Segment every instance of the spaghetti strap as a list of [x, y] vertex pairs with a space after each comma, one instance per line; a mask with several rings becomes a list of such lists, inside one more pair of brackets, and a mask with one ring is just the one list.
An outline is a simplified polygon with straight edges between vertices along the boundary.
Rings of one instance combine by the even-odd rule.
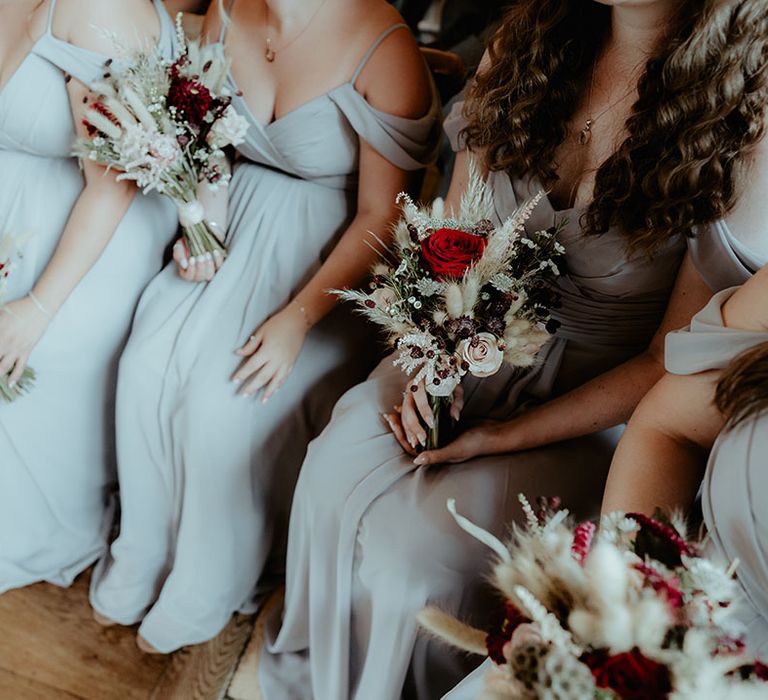
[[54, 13], [56, 4], [56, 0], [50, 0], [50, 4], [48, 14], [46, 33], [52, 34], [52, 29]]
[[363, 57], [355, 71], [350, 81], [351, 84], [355, 84], [357, 80], [373, 54], [386, 38], [395, 31], [401, 28], [409, 29], [408, 25], [404, 23], [398, 23], [385, 29], [369, 48]]
[[[219, 11], [219, 20], [220, 26], [219, 39], [219, 43], [223, 45], [229, 24], [229, 17], [222, 16]], [[231, 15], [231, 10], [235, 0], [228, 0], [226, 8], [227, 15]]]

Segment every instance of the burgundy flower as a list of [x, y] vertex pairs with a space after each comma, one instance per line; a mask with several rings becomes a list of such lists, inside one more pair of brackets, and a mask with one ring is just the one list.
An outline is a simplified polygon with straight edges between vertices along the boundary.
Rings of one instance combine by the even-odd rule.
[[462, 231], [451, 229], [443, 228], [437, 230], [421, 242], [421, 252], [427, 266], [437, 279], [462, 277], [469, 267], [481, 257], [485, 249], [486, 241], [483, 237]]
[[680, 609], [683, 604], [683, 594], [679, 587], [679, 580], [675, 578], [670, 579], [666, 579], [653, 567], [643, 562], [634, 565], [634, 568], [644, 576], [646, 584], [652, 587], [654, 591], [663, 595], [666, 599], [673, 611]]
[[503, 653], [504, 646], [510, 641], [515, 630], [522, 624], [532, 622], [529, 618], [525, 617], [512, 602], [506, 601], [504, 605], [493, 618], [486, 639], [486, 644], [488, 655], [496, 664], [501, 665], [506, 664], [506, 659]]
[[172, 80], [168, 95], [168, 104], [176, 109], [178, 114], [194, 126], [199, 126], [203, 123], [203, 119], [211, 107], [212, 103], [212, 97], [208, 89], [202, 84], [183, 77]]
[[636, 521], [640, 528], [635, 540], [635, 553], [642, 558], [648, 556], [659, 561], [669, 567], [673, 568], [682, 565], [681, 556], [694, 556], [695, 552], [672, 527], [658, 520], [639, 513], [628, 513], [628, 517]]
[[647, 658], [637, 648], [632, 651], [611, 656], [605, 651], [588, 652], [579, 659], [591, 669], [597, 687], [612, 690], [624, 700], [666, 700], [672, 689], [670, 673], [667, 667]]
[[572, 546], [572, 553], [574, 557], [579, 563], [583, 565], [585, 559], [590, 550], [594, 535], [596, 530], [596, 525], [592, 522], [588, 521], [580, 524], [574, 529], [574, 538]]

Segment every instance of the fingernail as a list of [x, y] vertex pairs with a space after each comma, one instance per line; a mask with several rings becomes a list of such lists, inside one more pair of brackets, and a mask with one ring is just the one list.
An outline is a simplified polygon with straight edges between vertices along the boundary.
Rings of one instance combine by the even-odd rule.
[[205, 254], [205, 261], [208, 262], [212, 261], [213, 257], [211, 253], [209, 252]]
[[425, 459], [423, 455], [418, 455], [413, 461], [414, 464], [418, 466], [425, 464]]
[[204, 264], [206, 261], [206, 257], [205, 255], [202, 255], [198, 256], [197, 260], [199, 264]]
[[193, 256], [192, 255], [189, 259], [189, 265], [193, 266], [196, 265], [196, 258]]
[[217, 258], [219, 258], [223, 255], [221, 253], [218, 249], [213, 252], [213, 256]]
[[408, 441], [412, 448], [415, 448], [417, 443], [417, 442], [416, 438], [409, 438]]
[[187, 270], [189, 266], [189, 265], [186, 259], [182, 259], [180, 262], [180, 266], [183, 270]]
[[268, 396], [266, 396], [262, 398], [261, 402], [262, 404], [266, 404], [270, 397]]
[[426, 436], [419, 436], [419, 443], [423, 446], [421, 447], [425, 447], [426, 443]]
[[16, 381], [14, 380], [13, 380], [9, 382], [9, 388], [13, 389], [16, 385]]
[[232, 379], [232, 382], [236, 384], [239, 384], [243, 381], [239, 378], [236, 377]]
[[433, 429], [435, 426], [435, 422], [433, 417], [429, 417], [427, 421], [429, 427]]

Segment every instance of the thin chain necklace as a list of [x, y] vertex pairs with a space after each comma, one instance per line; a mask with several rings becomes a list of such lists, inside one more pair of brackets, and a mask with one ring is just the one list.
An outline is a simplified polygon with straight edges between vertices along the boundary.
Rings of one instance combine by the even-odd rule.
[[[636, 85], [633, 84], [622, 96], [603, 110], [597, 116], [587, 118], [584, 127], [579, 131], [578, 140], [580, 145], [585, 146], [590, 143], [592, 136], [592, 127], [598, 120], [624, 100], [636, 89]], [[592, 95], [594, 86], [595, 71], [596, 67], [596, 61], [594, 65], [593, 63], [588, 102], [588, 111], [591, 110]]]
[[[270, 16], [270, 10], [268, 2], [265, 2], [265, 24], [266, 28], [265, 45], [265, 59], [270, 63], [275, 61], [277, 54], [277, 50], [273, 48], [269, 22]], [[280, 51], [284, 51], [304, 34], [327, 1], [328, 0], [322, 0], [301, 31], [296, 35], [286, 44], [279, 48]]]

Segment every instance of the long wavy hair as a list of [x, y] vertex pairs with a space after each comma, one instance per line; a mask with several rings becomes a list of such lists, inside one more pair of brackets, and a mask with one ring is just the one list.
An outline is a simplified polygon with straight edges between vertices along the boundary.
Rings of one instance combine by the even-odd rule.
[[[626, 123], [626, 139], [597, 171], [593, 199], [581, 221], [585, 233], [600, 234], [617, 224], [628, 238], [629, 248], [650, 253], [672, 235], [693, 235], [695, 227], [724, 217], [735, 205], [752, 149], [764, 134], [768, 101], [768, 14], [764, 0], [679, 0], [679, 10], [664, 37], [659, 41], [638, 82], [639, 96]], [[568, 135], [568, 125], [590, 80], [591, 73], [610, 26], [610, 8], [588, 0], [515, 0], [489, 47], [489, 65], [470, 87], [466, 110], [469, 124], [463, 132], [469, 147], [483, 153], [488, 169], [519, 177], [536, 175], [546, 184], [558, 179], [555, 151]]]
[[743, 353], [732, 362], [722, 375], [717, 385], [715, 397], [716, 406], [727, 418], [729, 427], [734, 427], [745, 420], [768, 410], [768, 341]]

